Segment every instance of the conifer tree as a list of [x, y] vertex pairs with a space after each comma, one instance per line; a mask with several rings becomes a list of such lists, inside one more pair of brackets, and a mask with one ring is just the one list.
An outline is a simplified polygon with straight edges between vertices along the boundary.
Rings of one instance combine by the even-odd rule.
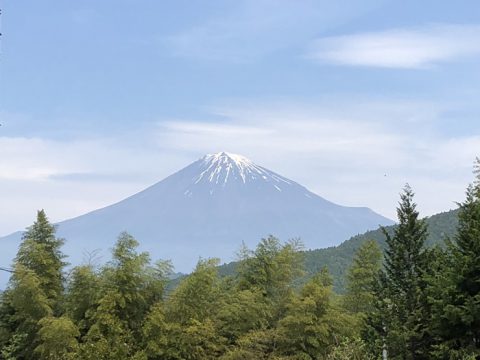
[[447, 250], [441, 269], [433, 284], [433, 293], [431, 297], [434, 311], [432, 318], [434, 335], [436, 335], [439, 342], [434, 352], [435, 357], [446, 359], [459, 359], [468, 355], [479, 357], [480, 353], [480, 159], [476, 158], [474, 172], [476, 176], [473, 184], [467, 188], [466, 200], [460, 205], [458, 231], [453, 241], [448, 243]]
[[387, 248], [385, 252], [385, 260], [384, 269], [379, 275], [374, 295], [375, 295], [374, 309], [370, 311], [366, 334], [371, 345], [375, 344], [377, 355], [383, 350], [387, 351], [389, 359], [419, 359], [428, 358], [425, 342], [427, 324], [423, 316], [423, 300], [426, 295], [423, 278], [424, 270], [427, 266], [424, 246], [427, 236], [427, 230], [425, 222], [419, 218], [419, 214], [413, 200], [414, 194], [410, 186], [406, 185], [401, 195], [401, 199], [397, 212], [399, 222], [392, 237], [385, 229]]

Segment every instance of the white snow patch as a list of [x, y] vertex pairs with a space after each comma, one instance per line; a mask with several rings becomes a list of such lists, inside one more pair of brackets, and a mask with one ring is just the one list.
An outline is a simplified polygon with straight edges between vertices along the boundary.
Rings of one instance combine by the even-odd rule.
[[247, 158], [240, 155], [224, 152], [209, 154], [200, 159], [202, 172], [194, 179], [194, 185], [203, 181], [207, 181], [212, 184], [216, 185], [221, 184], [223, 188], [230, 179], [240, 180], [244, 184], [255, 181], [261, 180], [267, 182], [284, 183], [292, 185], [292, 182], [257, 165]]

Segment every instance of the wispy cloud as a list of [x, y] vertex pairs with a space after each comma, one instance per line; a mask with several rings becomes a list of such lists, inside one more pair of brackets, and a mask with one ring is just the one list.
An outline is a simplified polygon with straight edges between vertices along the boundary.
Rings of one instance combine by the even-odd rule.
[[480, 55], [480, 25], [452, 25], [438, 24], [414, 28], [394, 29], [384, 31], [361, 33], [319, 38], [312, 43], [308, 52], [308, 57], [318, 62], [345, 65], [411, 69], [426, 68], [441, 63], [472, 56]]

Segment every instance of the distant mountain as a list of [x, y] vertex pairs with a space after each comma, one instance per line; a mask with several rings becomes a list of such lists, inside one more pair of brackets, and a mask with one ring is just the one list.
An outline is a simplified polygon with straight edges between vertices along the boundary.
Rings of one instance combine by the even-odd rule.
[[[386, 246], [385, 237], [380, 228], [376, 230], [368, 231], [363, 234], [357, 235], [337, 246], [327, 248], [305, 251], [305, 263], [306, 279], [326, 266], [333, 277], [335, 291], [342, 293], [345, 288], [345, 275], [352, 262], [355, 253], [362, 244], [368, 240], [375, 240], [380, 246], [384, 250]], [[427, 246], [432, 246], [437, 244], [442, 245], [446, 238], [453, 238], [457, 231], [458, 219], [458, 209], [438, 214], [426, 218], [428, 230]], [[235, 274], [237, 262], [233, 262], [219, 266], [219, 273], [224, 276]], [[396, 225], [386, 227], [387, 232], [393, 234]]]
[[[117, 203], [58, 224], [58, 235], [67, 240], [64, 250], [73, 264], [80, 262], [85, 251], [103, 249], [103, 255], [111, 247], [120, 232], [126, 230], [138, 239], [143, 249], [149, 251], [154, 258], [172, 259], [177, 270], [184, 272], [189, 271], [200, 257], [219, 257], [224, 261], [230, 261], [243, 242], [252, 247], [263, 237], [272, 234], [282, 239], [300, 237], [308, 248], [314, 249], [335, 245], [355, 234], [394, 222], [364, 207], [346, 207], [335, 204], [313, 193], [297, 183], [256, 164], [242, 156], [222, 152], [206, 156], [143, 191]], [[3, 252], [0, 256], [1, 263], [8, 263], [12, 258], [21, 235], [17, 233], [0, 239]]]

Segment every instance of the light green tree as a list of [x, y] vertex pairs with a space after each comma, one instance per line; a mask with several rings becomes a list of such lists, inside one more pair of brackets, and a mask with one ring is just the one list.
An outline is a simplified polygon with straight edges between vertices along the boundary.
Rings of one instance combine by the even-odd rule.
[[79, 337], [80, 333], [75, 325], [69, 318], [65, 317], [56, 318], [52, 317], [45, 317], [38, 322], [40, 328], [38, 334], [40, 344], [36, 347], [35, 351], [41, 360], [62, 360], [75, 359], [78, 349], [78, 343], [77, 338]]
[[64, 257], [60, 249], [64, 241], [55, 237], [55, 227], [49, 223], [46, 213], [42, 210], [37, 212], [36, 222], [28, 228], [24, 234], [16, 257], [14, 261], [14, 271], [7, 288], [2, 297], [0, 312], [2, 319], [0, 326], [3, 357], [8, 358], [31, 359], [35, 358], [34, 351], [40, 340], [37, 335], [39, 328], [39, 321], [44, 317], [62, 314], [63, 284], [64, 279], [63, 268], [65, 266]]
[[372, 306], [374, 302], [374, 296], [373, 289], [375, 281], [381, 268], [382, 253], [376, 241], [372, 240], [368, 240], [358, 249], [353, 259], [352, 264], [347, 273], [347, 278], [346, 293], [344, 299], [344, 305], [346, 309], [353, 313], [360, 313], [364, 314], [372, 310]]
[[299, 357], [306, 359], [324, 359], [342, 339], [352, 334], [353, 330], [354, 319], [343, 311], [335, 303], [332, 298], [332, 279], [325, 268], [313, 277], [301, 290], [299, 295], [289, 304], [286, 316], [280, 320], [278, 328], [278, 352], [283, 355]]

